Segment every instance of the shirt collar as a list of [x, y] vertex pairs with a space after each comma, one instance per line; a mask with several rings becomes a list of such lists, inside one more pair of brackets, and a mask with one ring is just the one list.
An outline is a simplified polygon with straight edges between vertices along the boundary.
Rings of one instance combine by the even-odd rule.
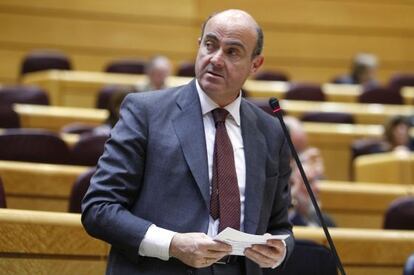
[[[211, 99], [202, 89], [197, 80], [196, 81], [196, 85], [197, 91], [200, 101], [202, 113], [203, 116], [207, 114], [213, 110], [221, 107]], [[230, 114], [233, 118], [237, 125], [240, 126], [240, 112], [241, 96], [241, 92], [240, 90], [239, 96], [232, 102], [226, 106], [224, 107]]]

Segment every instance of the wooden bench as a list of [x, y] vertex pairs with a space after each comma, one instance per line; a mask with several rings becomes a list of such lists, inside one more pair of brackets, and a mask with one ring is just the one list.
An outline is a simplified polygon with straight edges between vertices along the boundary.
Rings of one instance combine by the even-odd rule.
[[22, 128], [40, 128], [47, 129], [58, 132], [64, 126], [70, 123], [78, 122], [95, 126], [103, 124], [106, 120], [109, 114], [107, 110], [86, 108], [64, 107], [39, 105], [21, 104], [15, 104], [13, 108], [19, 115]]
[[84, 230], [80, 221], [80, 215], [76, 214], [47, 212], [4, 209], [0, 209], [0, 274], [83, 274], [87, 275], [100, 274], [104, 274], [106, 266], [106, 260], [108, 253], [109, 246], [105, 243], [90, 237]]
[[[91, 275], [104, 273], [109, 246], [104, 242], [94, 239], [86, 234], [81, 224], [79, 214], [4, 209], [0, 209], [0, 274], [86, 274]], [[408, 231], [391, 231], [368, 229], [355, 229], [333, 228], [330, 232], [334, 241], [344, 267], [348, 275], [376, 274], [387, 275], [401, 275], [406, 258], [414, 251], [414, 232]], [[295, 238], [311, 240], [324, 245], [328, 245], [321, 228], [294, 227]]]
[[375, 228], [379, 229], [383, 227], [383, 221], [386, 210], [392, 201], [402, 196], [414, 195], [414, 185], [382, 184], [374, 183], [322, 181], [319, 186], [320, 190], [319, 196], [322, 203], [322, 210], [332, 216], [338, 227], [357, 228]]
[[355, 178], [358, 181], [391, 183], [408, 184], [414, 185], [414, 153], [403, 153], [391, 152], [389, 153], [374, 154], [357, 157], [354, 164]]
[[66, 212], [68, 208], [68, 201], [71, 189], [73, 184], [79, 175], [86, 171], [89, 167], [80, 166], [49, 164], [31, 163], [12, 161], [0, 161], [0, 173], [4, 186], [8, 208], [37, 210], [56, 211]]

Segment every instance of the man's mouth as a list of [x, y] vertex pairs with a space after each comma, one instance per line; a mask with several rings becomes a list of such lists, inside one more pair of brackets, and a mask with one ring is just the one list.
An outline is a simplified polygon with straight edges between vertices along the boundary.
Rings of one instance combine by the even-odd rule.
[[208, 71], [206, 72], [216, 77], [220, 77], [223, 78], [223, 75], [220, 74], [216, 72], [210, 71]]

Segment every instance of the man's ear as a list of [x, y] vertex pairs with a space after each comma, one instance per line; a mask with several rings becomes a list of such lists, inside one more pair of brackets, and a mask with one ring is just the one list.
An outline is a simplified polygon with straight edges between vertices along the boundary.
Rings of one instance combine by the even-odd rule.
[[251, 74], [256, 72], [263, 64], [264, 60], [264, 57], [261, 55], [257, 55], [259, 56], [254, 57], [254, 59], [253, 59], [250, 72]]

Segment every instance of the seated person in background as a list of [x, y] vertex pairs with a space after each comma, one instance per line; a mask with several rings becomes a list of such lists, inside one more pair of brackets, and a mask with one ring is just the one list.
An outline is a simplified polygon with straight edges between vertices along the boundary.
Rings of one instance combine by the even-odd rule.
[[[319, 180], [324, 178], [324, 166], [322, 157], [319, 150], [317, 148], [309, 146], [306, 133], [301, 122], [297, 118], [286, 116], [284, 120], [289, 129], [289, 132], [294, 146], [297, 151], [307, 177], [316, 198], [318, 198], [319, 187]], [[292, 172], [290, 179], [292, 201], [292, 205], [289, 211], [289, 216], [290, 220], [294, 225], [307, 226], [321, 226], [320, 222], [317, 217], [316, 212], [311, 202], [311, 200], [302, 179], [298, 168], [292, 158], [291, 164]], [[335, 226], [335, 224], [331, 218], [327, 215], [323, 214], [325, 222], [328, 226]]]
[[131, 90], [120, 90], [114, 93], [113, 93], [109, 101], [108, 109], [109, 113], [109, 117], [107, 119], [105, 123], [93, 129], [93, 133], [96, 134], [101, 135], [110, 135], [110, 132], [113, 126], [115, 125], [119, 118], [119, 114], [121, 103], [128, 93], [133, 92], [135, 91]]
[[376, 72], [378, 64], [376, 56], [372, 54], [364, 53], [360, 53], [355, 55], [352, 62], [351, 71], [349, 75], [344, 75], [335, 79], [334, 82], [340, 84], [358, 84], [362, 85], [366, 87], [373, 87], [378, 86], [378, 82], [376, 79]]
[[390, 151], [405, 152], [414, 151], [414, 143], [412, 138], [411, 138], [409, 133], [410, 129], [410, 124], [408, 118], [401, 116], [394, 116], [388, 120], [384, 126], [384, 131], [385, 143], [384, 145], [385, 151]]
[[158, 90], [166, 88], [165, 82], [167, 77], [171, 74], [171, 64], [168, 58], [164, 56], [155, 56], [147, 63], [146, 68], [146, 74], [148, 77], [148, 82], [142, 86], [138, 86], [139, 91], [151, 91]]

